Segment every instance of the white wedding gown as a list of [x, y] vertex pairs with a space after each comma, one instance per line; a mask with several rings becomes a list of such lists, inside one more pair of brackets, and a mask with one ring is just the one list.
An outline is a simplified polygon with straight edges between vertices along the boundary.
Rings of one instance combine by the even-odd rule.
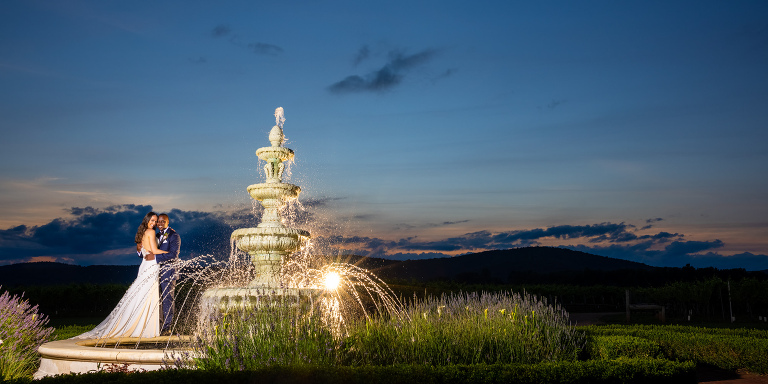
[[[160, 335], [159, 274], [159, 266], [155, 260], [149, 261], [142, 259], [137, 278], [128, 289], [120, 301], [107, 318], [92, 330], [74, 337], [78, 339], [95, 339], [132, 337], [143, 338], [155, 337]], [[142, 256], [149, 253], [142, 248]]]

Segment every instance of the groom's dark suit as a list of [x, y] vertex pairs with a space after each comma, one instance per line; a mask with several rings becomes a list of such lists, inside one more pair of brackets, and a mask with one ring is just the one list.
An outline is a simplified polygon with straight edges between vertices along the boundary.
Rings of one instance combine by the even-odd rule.
[[157, 238], [160, 242], [157, 249], [169, 252], [155, 255], [158, 264], [161, 264], [160, 287], [163, 318], [162, 331], [169, 331], [172, 323], [174, 312], [174, 291], [177, 278], [176, 270], [168, 266], [163, 266], [166, 262], [178, 260], [178, 256], [180, 251], [180, 237], [172, 228], [168, 227], [165, 231], [164, 235], [158, 234]]

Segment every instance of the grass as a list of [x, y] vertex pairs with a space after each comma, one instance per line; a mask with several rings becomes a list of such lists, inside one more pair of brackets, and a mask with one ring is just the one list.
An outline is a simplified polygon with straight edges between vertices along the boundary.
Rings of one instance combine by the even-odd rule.
[[[623, 359], [693, 362], [728, 370], [743, 369], [758, 373], [768, 373], [768, 364], [764, 352], [768, 347], [768, 330], [741, 323], [730, 324], [714, 323], [707, 327], [690, 325], [685, 322], [663, 325], [649, 313], [647, 317], [633, 315], [632, 319], [646, 324], [624, 325], [624, 315], [605, 316], [602, 320], [612, 324], [593, 326], [570, 326], [567, 314], [559, 307], [530, 295], [503, 292], [499, 293], [460, 293], [411, 300], [400, 315], [375, 315], [368, 318], [349, 319], [338, 325], [318, 306], [278, 305], [258, 310], [234, 312], [212, 318], [210, 331], [201, 335], [195, 347], [204, 357], [178, 356], [177, 365], [218, 372], [255, 371], [280, 367], [291, 370], [320, 369], [421, 366], [444, 367], [506, 366], [510, 364], [554, 364], [553, 368], [570, 362], [619, 361]], [[94, 322], [86, 318], [61, 320], [54, 334], [55, 339], [67, 338], [89, 330]]]
[[53, 333], [53, 340], [61, 340], [68, 339], [86, 332], [89, 331], [96, 326], [92, 324], [87, 325], [69, 325], [61, 326], [57, 327]]

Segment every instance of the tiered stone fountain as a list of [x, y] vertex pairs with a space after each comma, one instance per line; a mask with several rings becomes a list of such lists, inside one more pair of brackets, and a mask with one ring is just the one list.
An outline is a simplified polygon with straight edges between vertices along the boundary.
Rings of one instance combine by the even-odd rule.
[[[264, 306], [279, 300], [298, 300], [303, 297], [313, 296], [319, 289], [288, 287], [280, 281], [280, 272], [283, 261], [306, 244], [311, 236], [307, 231], [286, 227], [281, 220], [280, 211], [288, 202], [297, 198], [301, 190], [298, 186], [281, 182], [285, 167], [284, 162], [291, 160], [294, 155], [293, 151], [282, 146], [284, 141], [282, 127], [284, 120], [282, 107], [275, 111], [276, 123], [269, 135], [271, 146], [258, 149], [255, 154], [265, 162], [266, 182], [252, 185], [247, 188], [251, 196], [263, 204], [264, 210], [261, 222], [256, 228], [236, 229], [231, 236], [240, 250], [249, 254], [255, 271], [255, 278], [246, 286], [231, 288], [210, 288], [203, 293], [200, 319], [211, 310], [224, 310]], [[167, 349], [131, 349], [113, 348], [117, 344], [168, 347], [168, 342], [181, 342], [191, 340], [190, 336], [161, 336], [150, 339], [88, 340], [69, 339], [50, 342], [42, 345], [38, 350], [41, 355], [41, 364], [35, 378], [71, 372], [85, 373], [101, 369], [110, 364], [122, 365], [127, 364], [128, 369], [156, 370], [161, 368], [173, 352]]]
[[275, 110], [276, 124], [269, 133], [269, 140], [272, 146], [259, 148], [256, 152], [257, 157], [266, 162], [264, 169], [266, 183], [248, 185], [247, 189], [252, 198], [259, 201], [264, 208], [261, 223], [255, 228], [243, 228], [235, 230], [231, 236], [238, 249], [249, 255], [255, 271], [255, 277], [246, 287], [226, 288], [214, 288], [206, 290], [203, 295], [203, 305], [214, 306], [221, 310], [239, 307], [251, 307], [263, 305], [276, 298], [295, 297], [310, 295], [316, 290], [304, 288], [290, 287], [280, 281], [280, 271], [284, 261], [294, 253], [306, 245], [310, 237], [309, 231], [286, 227], [283, 222], [280, 213], [287, 203], [298, 198], [301, 190], [299, 186], [282, 182], [286, 162], [293, 159], [295, 152], [283, 146], [285, 138], [282, 127], [285, 120], [282, 107]]

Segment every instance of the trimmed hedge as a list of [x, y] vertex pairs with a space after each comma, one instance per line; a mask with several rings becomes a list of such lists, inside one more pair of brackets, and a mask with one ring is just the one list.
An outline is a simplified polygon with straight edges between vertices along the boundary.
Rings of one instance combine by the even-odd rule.
[[765, 353], [768, 349], [768, 332], [755, 330], [741, 329], [727, 329], [680, 326], [638, 325], [628, 326], [592, 326], [580, 327], [592, 337], [605, 336], [627, 336], [645, 339], [658, 344], [666, 358], [677, 360], [686, 360], [713, 365], [723, 369], [732, 370], [743, 368], [755, 373], [768, 374], [768, 358]]
[[[73, 374], [42, 378], [34, 384], [48, 384], [112, 383], [117, 384], [160, 383], [196, 383], [227, 384], [266, 383], [295, 384], [311, 383], [324, 384], [386, 384], [415, 383], [419, 384], [464, 383], [492, 384], [511, 383], [529, 384], [550, 383], [576, 384], [601, 383], [696, 383], [695, 365], [691, 362], [677, 362], [660, 359], [641, 359], [621, 358], [613, 360], [597, 360], [532, 364], [426, 366], [421, 365], [338, 367], [301, 366], [297, 367], [272, 367], [254, 371], [224, 372], [197, 370], [169, 370], [134, 373], [101, 373], [77, 375]], [[30, 381], [17, 381], [18, 384]]]
[[609, 360], [622, 357], [631, 358], [663, 358], [664, 355], [660, 346], [655, 342], [644, 338], [622, 335], [614, 336], [592, 336], [588, 342], [587, 347], [590, 358], [595, 359]]

